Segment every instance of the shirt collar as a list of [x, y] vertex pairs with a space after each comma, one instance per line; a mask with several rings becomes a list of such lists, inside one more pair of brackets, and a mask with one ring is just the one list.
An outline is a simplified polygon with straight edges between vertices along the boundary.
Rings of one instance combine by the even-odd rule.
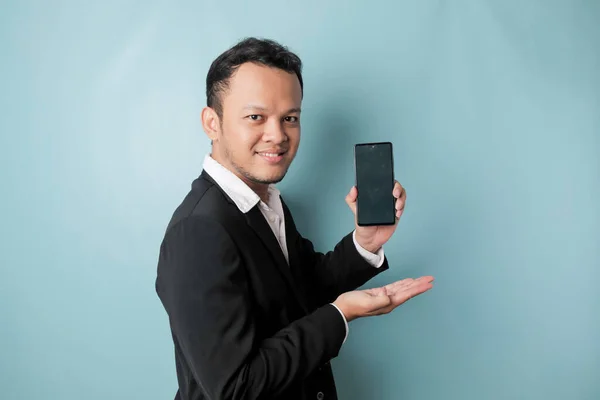
[[[260, 203], [264, 204], [258, 195], [245, 183], [238, 177], [229, 170], [219, 163], [209, 154], [204, 157], [203, 168], [215, 181], [222, 189], [233, 201], [241, 212], [246, 213], [252, 209], [256, 204]], [[275, 199], [279, 198], [280, 193], [273, 184], [268, 186], [269, 198], [269, 204]]]

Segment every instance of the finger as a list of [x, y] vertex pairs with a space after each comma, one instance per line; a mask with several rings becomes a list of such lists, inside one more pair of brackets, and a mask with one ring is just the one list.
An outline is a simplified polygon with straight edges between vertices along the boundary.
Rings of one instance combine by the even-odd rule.
[[401, 199], [397, 199], [395, 203], [395, 209], [398, 210], [403, 210], [405, 206], [405, 202], [403, 198], [399, 198]]
[[400, 198], [404, 192], [404, 189], [402, 185], [397, 181], [395, 181], [395, 184], [393, 190], [393, 194], [395, 198]]
[[393, 295], [400, 291], [404, 291], [416, 285], [424, 283], [430, 283], [434, 280], [433, 276], [423, 276], [416, 279], [408, 278], [401, 280], [385, 286], [386, 292], [389, 295]]
[[388, 285], [388, 287], [392, 288], [396, 288], [400, 287], [405, 286], [413, 282], [415, 280], [412, 278], [407, 278], [400, 280]]
[[433, 279], [433, 277], [429, 276], [425, 276], [427, 277], [421, 277], [412, 281], [410, 285], [405, 286], [401, 288], [401, 290], [408, 291], [415, 290], [415, 288], [418, 288], [423, 286], [432, 285]]
[[422, 281], [418, 283], [416, 281], [413, 285], [406, 287], [392, 295], [390, 295], [394, 303], [400, 305], [413, 298], [431, 289], [433, 286], [432, 282]]
[[385, 288], [388, 295], [397, 291], [398, 290], [411, 284], [414, 280], [413, 278], [406, 278], [404, 279], [403, 279], [387, 285], [383, 288]]
[[433, 288], [433, 287], [432, 283], [425, 283], [420, 285], [412, 287], [410, 291], [408, 293], [408, 300], [409, 300], [428, 291]]
[[402, 199], [398, 199], [395, 204], [396, 216], [398, 219], [402, 215], [404, 211], [405, 203], [403, 199], [401, 198]]
[[[406, 202], [406, 190], [398, 183], [396, 187], [395, 185], [395, 190], [394, 195], [397, 199], [395, 203], [395, 208], [396, 212], [395, 215], [397, 219], [400, 219], [404, 211], [405, 206]], [[398, 194], [397, 190], [401, 190]]]
[[356, 214], [356, 204], [357, 196], [358, 192], [356, 187], [354, 185], [350, 190], [345, 199], [346, 202], [354, 214]]

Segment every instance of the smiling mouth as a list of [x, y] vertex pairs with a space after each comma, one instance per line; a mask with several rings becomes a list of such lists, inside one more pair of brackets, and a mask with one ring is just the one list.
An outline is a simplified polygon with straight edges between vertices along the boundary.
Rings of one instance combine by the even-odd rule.
[[263, 158], [265, 160], [270, 163], [277, 163], [283, 159], [283, 155], [288, 151], [283, 151], [279, 152], [257, 152], [257, 154]]

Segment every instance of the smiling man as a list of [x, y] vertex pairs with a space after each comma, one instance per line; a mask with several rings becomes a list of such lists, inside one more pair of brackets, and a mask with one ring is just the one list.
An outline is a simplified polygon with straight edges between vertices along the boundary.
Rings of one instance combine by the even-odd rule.
[[[359, 291], [355, 289], [389, 267], [382, 248], [395, 231], [396, 226], [358, 227], [343, 237], [333, 250], [325, 254], [315, 251], [311, 242], [299, 233], [290, 212], [274, 184], [283, 179], [297, 152], [301, 134], [300, 118], [303, 89], [300, 58], [274, 41], [251, 38], [240, 42], [219, 56], [211, 65], [206, 79], [207, 105], [201, 115], [203, 127], [212, 144], [212, 150], [204, 159], [203, 170], [173, 215], [160, 248], [156, 290], [168, 314], [174, 345], [178, 384], [176, 399], [336, 399], [336, 389], [329, 360], [337, 356], [348, 334], [348, 323], [357, 318], [385, 314], [411, 298], [430, 289], [433, 278], [406, 279], [378, 288]], [[396, 182], [393, 193], [396, 198], [397, 220], [401, 218], [406, 200], [406, 191]], [[355, 214], [356, 189], [352, 188], [345, 200]]]

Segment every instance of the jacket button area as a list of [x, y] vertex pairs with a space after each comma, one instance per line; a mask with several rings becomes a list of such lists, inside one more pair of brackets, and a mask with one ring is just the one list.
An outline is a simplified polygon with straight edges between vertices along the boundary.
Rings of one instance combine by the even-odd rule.
[[324, 398], [324, 393], [322, 392], [318, 392], [317, 395], [317, 399], [319, 400], [323, 400]]

